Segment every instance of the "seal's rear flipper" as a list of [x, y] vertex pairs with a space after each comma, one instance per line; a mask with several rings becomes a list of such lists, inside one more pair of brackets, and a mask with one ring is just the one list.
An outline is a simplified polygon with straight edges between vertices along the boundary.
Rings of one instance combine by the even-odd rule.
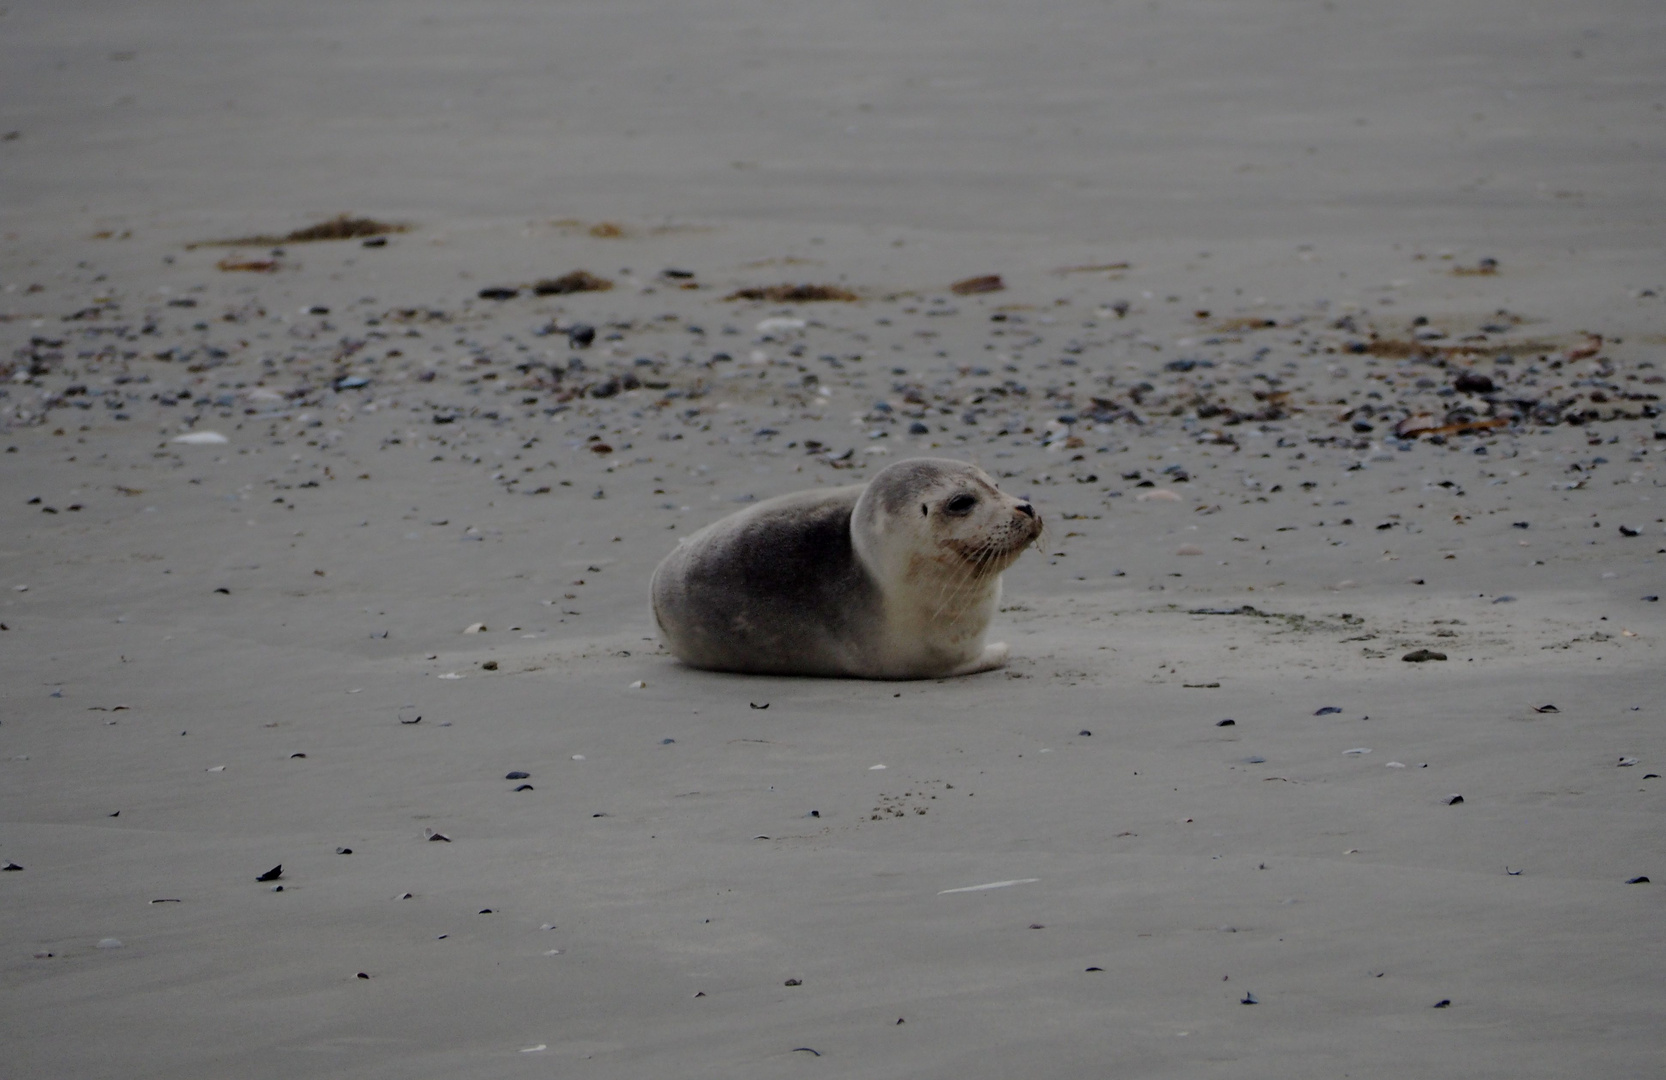
[[975, 660], [950, 673], [951, 676], [965, 675], [1000, 669], [1005, 666], [1009, 655], [1009, 646], [1003, 642], [987, 645], [980, 656]]

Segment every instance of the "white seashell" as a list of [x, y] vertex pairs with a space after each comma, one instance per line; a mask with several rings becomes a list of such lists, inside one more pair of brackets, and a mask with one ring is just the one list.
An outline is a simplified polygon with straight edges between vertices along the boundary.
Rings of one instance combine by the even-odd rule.
[[571, 759], [575, 761], [582, 761], [586, 760], [585, 755], [579, 754], [574, 754]]
[[628, 688], [637, 689], [646, 688], [647, 684], [644, 680], [637, 680], [629, 684]]
[[883, 764], [878, 764], [869, 767], [869, 771], [885, 770], [887, 766]]
[[437, 678], [444, 680], [456, 680], [465, 678], [466, 676], [462, 674], [454, 672], [449, 672], [438, 675]]
[[761, 334], [766, 334], [784, 330], [796, 330], [803, 329], [808, 325], [804, 319], [785, 317], [770, 317], [759, 321], [756, 325], [756, 331]]
[[229, 443], [229, 439], [222, 434], [212, 431], [194, 431], [175, 437], [171, 442], [190, 445], [217, 445]]
[[213, 773], [217, 773], [225, 771], [226, 767], [225, 765], [217, 765], [219, 766], [209, 767], [205, 771]]
[[484, 623], [477, 622], [471, 624], [464, 629], [463, 634], [478, 634], [488, 629]]
[[1181, 501], [1182, 496], [1170, 490], [1158, 488], [1140, 493], [1136, 497], [1136, 501]]
[[1402, 769], [1406, 767], [1404, 764], [1396, 761], [1385, 762], [1385, 767], [1390, 768], [1398, 768]]
[[96, 947], [100, 949], [116, 949], [124, 947], [122, 942], [118, 939], [112, 937], [99, 940]]

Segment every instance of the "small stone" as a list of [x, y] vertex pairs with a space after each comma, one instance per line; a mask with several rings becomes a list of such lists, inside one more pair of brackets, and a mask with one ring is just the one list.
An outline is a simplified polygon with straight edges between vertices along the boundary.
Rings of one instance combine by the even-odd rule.
[[1236, 722], [1234, 719], [1227, 718], [1229, 719], [1223, 719], [1216, 722], [1215, 726], [1220, 727], [1224, 727], [1235, 726]]
[[1343, 711], [1340, 707], [1332, 706], [1325, 706], [1318, 709], [1313, 715], [1319, 716], [1335, 714], [1339, 714]]
[[25, 870], [23, 866], [8, 860], [3, 866], [0, 866], [0, 871], [9, 871], [13, 872]]
[[1631, 878], [1626, 881], [1627, 884], [1631, 884], [1650, 883], [1650, 878], [1645, 875], [1640, 875], [1635, 877]]
[[505, 775], [505, 779], [512, 780], [521, 780], [530, 778], [530, 773], [522, 770], [514, 770], [509, 772]]
[[1403, 655], [1402, 661], [1416, 663], [1431, 661], [1447, 661], [1446, 654], [1424, 648], [1411, 651]]
[[1443, 1009], [1450, 1007], [1451, 1003], [1450, 999], [1443, 999], [1433, 1005], [1432, 1008]]
[[281, 864], [256, 877], [257, 882], [265, 882], [274, 881], [281, 877], [283, 869]]
[[795, 978], [790, 978], [784, 981], [784, 986], [790, 987], [794, 987], [802, 985], [802, 980]]
[[1462, 804], [1466, 801], [1461, 794], [1452, 794], [1442, 801], [1447, 805], [1455, 805]]

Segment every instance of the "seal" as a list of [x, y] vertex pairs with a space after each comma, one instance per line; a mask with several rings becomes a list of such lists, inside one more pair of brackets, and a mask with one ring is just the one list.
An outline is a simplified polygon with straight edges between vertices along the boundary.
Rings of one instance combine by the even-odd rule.
[[923, 458], [892, 463], [864, 485], [801, 492], [770, 499], [719, 520], [684, 539], [659, 565], [650, 584], [652, 609], [664, 640], [676, 657], [692, 667], [729, 672], [902, 680], [969, 674], [1003, 667], [1009, 647], [1003, 643], [985, 645], [984, 638], [1001, 594], [1001, 575], [1042, 532], [1042, 521], [1031, 504], [1003, 493], [983, 470], [954, 460]]

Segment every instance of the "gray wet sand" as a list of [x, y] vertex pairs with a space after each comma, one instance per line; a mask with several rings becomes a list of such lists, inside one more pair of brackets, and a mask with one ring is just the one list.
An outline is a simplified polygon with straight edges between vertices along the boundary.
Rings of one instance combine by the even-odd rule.
[[[8, 1076], [768, 1075], [828, 1067], [856, 1076], [1651, 1075], [1661, 1051], [1662, 579], [1662, 236], [1652, 174], [1661, 149], [1660, 16], [1652, 7], [1465, 4], [1066, 5], [1031, 16], [722, 4], [539, 10], [529, 5], [151, 8], [140, 18], [97, 4], [7, 11], [0, 263], [0, 863], [0, 995]], [[1049, 530], [1006, 576], [1007, 671], [917, 684], [745, 678], [682, 669], [658, 645], [646, 608], [646, 576], [678, 537], [755, 498], [860, 480], [903, 456], [972, 459], [1041, 508]], [[411, 226], [382, 243], [191, 244], [302, 228], [347, 210]], [[854, 302], [731, 300], [743, 288], [836, 285]], [[537, 297], [529, 286], [583, 268], [609, 290]], [[1004, 289], [958, 296], [953, 282], [991, 273]]]

